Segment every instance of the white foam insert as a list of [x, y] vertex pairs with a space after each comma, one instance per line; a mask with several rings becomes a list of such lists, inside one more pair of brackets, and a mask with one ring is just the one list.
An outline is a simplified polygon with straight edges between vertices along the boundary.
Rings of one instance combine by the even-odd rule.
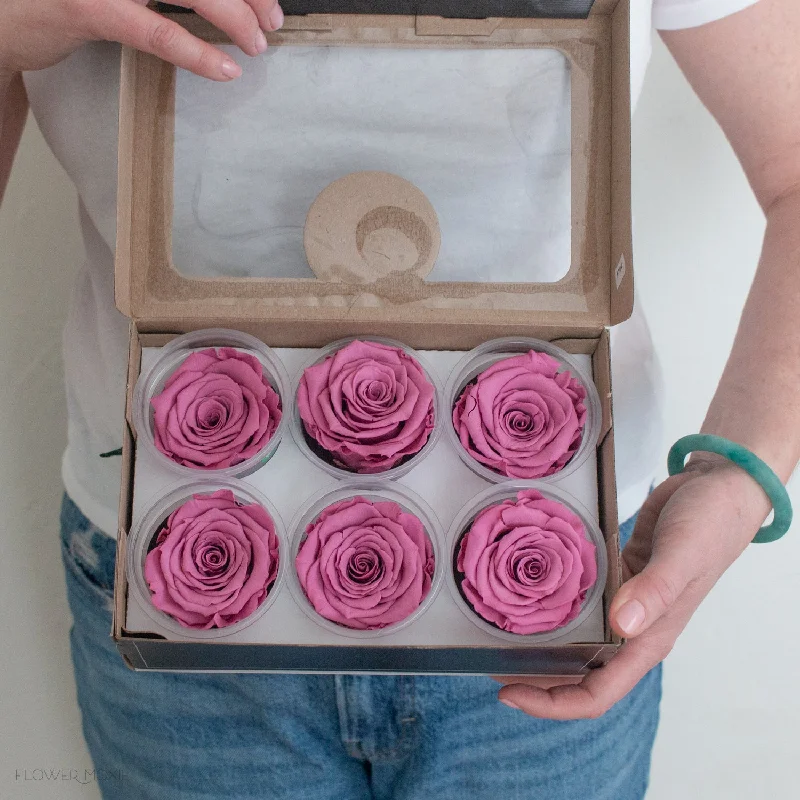
[[[509, 646], [509, 642], [484, 631], [470, 621], [457, 604], [445, 578], [434, 601], [421, 617], [397, 632], [365, 639], [348, 636], [345, 628], [340, 635], [317, 624], [296, 604], [286, 579], [270, 609], [252, 624], [229, 635], [222, 635], [212, 641], [303, 645], [307, 644], [366, 645]], [[441, 549], [447, 558], [449, 529], [459, 511], [490, 484], [475, 474], [462, 462], [447, 436], [442, 435], [426, 459], [398, 481], [420, 495], [434, 509], [441, 524]], [[293, 535], [292, 521], [304, 502], [323, 488], [336, 488], [338, 481], [313, 463], [298, 449], [287, 429], [275, 455], [265, 466], [243, 480], [256, 488], [270, 499], [282, 518], [288, 541]], [[134, 472], [133, 517], [137, 519], [154, 499], [177, 482], [176, 475], [143, 448], [138, 448]], [[599, 516], [596, 457], [590, 457], [573, 473], [556, 482], [557, 486], [573, 495], [597, 520]], [[187, 628], [186, 635], [177, 635], [153, 621], [129, 592], [125, 627], [130, 632], [144, 631], [159, 634], [170, 640], [198, 641]], [[555, 642], [602, 642], [604, 638], [603, 605], [601, 601], [584, 623]], [[444, 387], [452, 368], [463, 356], [463, 352], [443, 351], [420, 351]], [[295, 348], [275, 350], [293, 379], [315, 351]], [[142, 371], [149, 368], [158, 352], [158, 348], [143, 348]], [[576, 358], [591, 374], [591, 357], [577, 354]], [[525, 637], [520, 637], [516, 646], [525, 645]]]

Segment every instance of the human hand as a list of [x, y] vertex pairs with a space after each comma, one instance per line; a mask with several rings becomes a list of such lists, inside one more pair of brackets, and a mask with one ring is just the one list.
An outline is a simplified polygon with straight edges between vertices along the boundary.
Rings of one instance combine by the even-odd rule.
[[765, 494], [748, 474], [724, 459], [704, 454], [692, 458], [683, 473], [670, 478], [655, 489], [640, 511], [632, 538], [622, 553], [624, 583], [611, 604], [609, 615], [614, 630], [628, 639], [609, 663], [580, 679], [498, 678], [504, 685], [498, 699], [536, 717], [560, 720], [594, 718], [603, 714], [635, 687], [641, 678], [667, 656], [684, 627], [715, 583], [752, 540], [771, 507]]
[[[150, 53], [203, 77], [225, 82], [239, 76], [242, 70], [232, 59], [218, 48], [195, 37], [178, 24], [145, 7], [147, 0], [4, 0], [0, 18], [0, 76], [48, 67], [60, 61], [81, 45], [92, 40], [115, 41]], [[191, 8], [225, 33], [250, 57], [265, 52], [268, 45], [263, 31], [274, 31], [283, 25], [283, 13], [277, 0], [170, 0], [173, 4]]]

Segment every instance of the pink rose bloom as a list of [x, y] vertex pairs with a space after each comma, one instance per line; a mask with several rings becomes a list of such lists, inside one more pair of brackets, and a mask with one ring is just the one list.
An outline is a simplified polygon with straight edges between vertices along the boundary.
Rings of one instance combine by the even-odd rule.
[[198, 469], [222, 469], [246, 461], [265, 447], [274, 434], [282, 416], [280, 398], [265, 378], [261, 362], [253, 355], [231, 348], [224, 347], [217, 349], [212, 348], [190, 354], [167, 380], [161, 393], [150, 400], [154, 413], [154, 438], [156, 447], [165, 455], [179, 464]]
[[156, 608], [170, 615], [185, 627], [201, 629], [226, 627], [248, 617], [264, 600], [277, 576], [279, 560], [279, 544], [273, 521], [265, 509], [257, 504], [240, 505], [230, 490], [221, 490], [209, 495], [196, 495], [171, 514], [157, 537], [156, 547], [146, 556], [144, 574], [152, 593], [152, 601]]
[[567, 464], [579, 448], [587, 415], [584, 386], [567, 371], [559, 372], [561, 363], [547, 354], [532, 351], [499, 361], [480, 374], [475, 381], [466, 387], [456, 403], [452, 413], [453, 425], [463, 447], [474, 459], [505, 476], [526, 479], [536, 479], [556, 473]]
[[517, 500], [509, 499], [481, 510], [460, 542], [456, 569], [463, 575], [460, 586], [465, 597], [479, 615], [503, 630], [518, 634], [529, 634], [552, 630], [564, 626], [578, 615], [587, 592], [597, 580], [596, 547], [586, 536], [585, 528], [579, 517], [560, 503], [547, 499], [534, 489], [518, 492]]
[[305, 370], [298, 389], [297, 400], [305, 431], [333, 460], [335, 465], [360, 473], [376, 473], [386, 471], [422, 449], [434, 428], [434, 388], [418, 363], [401, 349], [371, 342], [353, 341], [322, 362]]
[[420, 520], [390, 501], [372, 503], [360, 496], [329, 505], [306, 530], [307, 535], [296, 556], [296, 567], [301, 586], [317, 613], [329, 620], [349, 628], [370, 630], [382, 628], [405, 619], [417, 609], [429, 592], [435, 567], [432, 545]]

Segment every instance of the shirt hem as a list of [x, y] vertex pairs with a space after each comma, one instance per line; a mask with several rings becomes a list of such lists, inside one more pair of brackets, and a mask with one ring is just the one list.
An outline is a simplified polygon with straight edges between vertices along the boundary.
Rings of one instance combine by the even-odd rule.
[[118, 521], [116, 512], [110, 509], [96, 499], [85, 488], [78, 479], [69, 463], [68, 452], [65, 452], [62, 461], [61, 474], [66, 493], [84, 515], [94, 526], [113, 539], [117, 539]]
[[661, 30], [677, 30], [698, 27], [730, 16], [756, 4], [760, 0], [702, 0], [688, 7], [684, 6], [675, 8], [653, 9], [652, 23], [654, 28]]

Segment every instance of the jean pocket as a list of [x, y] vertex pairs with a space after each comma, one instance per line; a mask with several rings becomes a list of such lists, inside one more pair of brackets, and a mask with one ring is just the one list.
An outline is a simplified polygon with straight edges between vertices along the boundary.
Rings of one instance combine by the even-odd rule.
[[62, 557], [69, 576], [73, 577], [76, 581], [106, 608], [111, 608], [113, 599], [116, 541], [91, 523], [80, 511], [66, 494], [62, 503], [61, 520], [61, 541]]

